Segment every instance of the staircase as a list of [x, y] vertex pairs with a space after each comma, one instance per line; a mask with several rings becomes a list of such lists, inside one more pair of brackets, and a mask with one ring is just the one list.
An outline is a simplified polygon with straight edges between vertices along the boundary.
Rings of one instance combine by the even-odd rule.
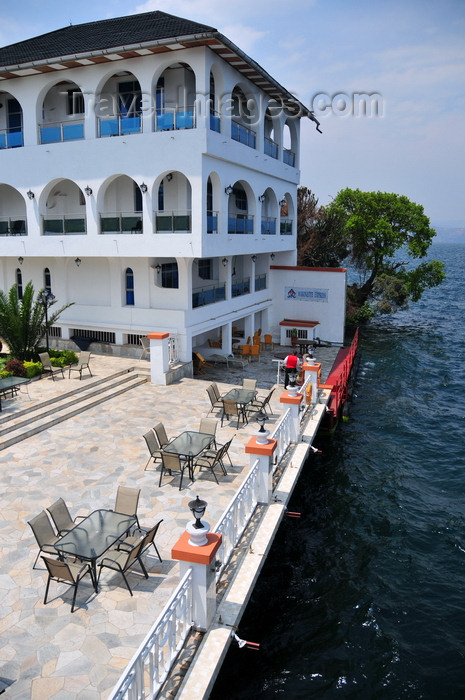
[[150, 375], [138, 369], [130, 368], [91, 382], [67, 392], [23, 408], [11, 414], [0, 413], [0, 450], [4, 449], [27, 438], [81, 413], [134, 388], [150, 380]]

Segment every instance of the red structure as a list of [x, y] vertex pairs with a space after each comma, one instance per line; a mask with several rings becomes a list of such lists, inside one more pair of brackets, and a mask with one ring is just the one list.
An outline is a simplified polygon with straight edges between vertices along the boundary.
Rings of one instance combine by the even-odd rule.
[[322, 429], [333, 433], [342, 414], [343, 408], [349, 397], [349, 382], [354, 362], [358, 347], [358, 328], [357, 328], [350, 346], [341, 348], [338, 353], [330, 373], [326, 380], [325, 384], [319, 385], [323, 388], [330, 389], [331, 393], [328, 405], [328, 411], [322, 425]]

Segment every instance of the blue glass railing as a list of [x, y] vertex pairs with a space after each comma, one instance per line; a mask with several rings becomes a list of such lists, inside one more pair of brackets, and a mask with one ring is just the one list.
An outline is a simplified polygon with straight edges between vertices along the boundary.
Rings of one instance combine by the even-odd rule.
[[169, 111], [159, 110], [157, 111], [156, 120], [156, 130], [159, 131], [169, 130], [186, 129], [194, 128], [195, 124], [194, 113], [193, 109], [174, 109]]
[[228, 233], [235, 234], [253, 234], [253, 217], [248, 217], [244, 215], [229, 215], [228, 218]]
[[231, 138], [239, 142], [252, 148], [255, 148], [256, 144], [256, 135], [254, 131], [237, 122], [233, 121], [231, 123]]
[[210, 129], [216, 132], [220, 133], [221, 127], [220, 118], [218, 114], [216, 113], [211, 113], [210, 116]]
[[84, 122], [73, 122], [71, 123], [56, 123], [48, 125], [39, 126], [40, 138], [40, 144], [46, 144], [56, 142], [60, 142], [84, 139]]
[[264, 151], [265, 155], [267, 155], [275, 159], [278, 159], [278, 144], [271, 139], [267, 137], [265, 137], [264, 144]]
[[220, 286], [214, 286], [202, 288], [201, 290], [194, 291], [192, 295], [192, 304], [193, 308], [195, 308], [220, 301], [225, 301], [225, 286], [224, 284]]
[[283, 162], [288, 165], [295, 167], [295, 162], [296, 158], [295, 153], [287, 149], [283, 149]]
[[264, 235], [272, 235], [276, 234], [276, 218], [268, 217], [263, 217], [261, 221], [261, 233]]
[[102, 137], [125, 135], [136, 133], [140, 133], [142, 129], [142, 121], [140, 116], [133, 116], [129, 117], [125, 116], [118, 116], [118, 117], [99, 119], [99, 136]]
[[266, 274], [261, 274], [263, 275], [257, 275], [255, 278], [255, 292], [266, 289]]
[[239, 281], [235, 281], [231, 286], [231, 293], [232, 297], [235, 297], [250, 293], [250, 278], [246, 278]]
[[213, 214], [207, 214], [207, 233], [217, 233], [218, 231], [218, 217], [216, 213], [215, 214], [211, 213]]
[[7, 129], [0, 131], [0, 149], [11, 148], [23, 146], [23, 135], [22, 130], [16, 131], [12, 131]]

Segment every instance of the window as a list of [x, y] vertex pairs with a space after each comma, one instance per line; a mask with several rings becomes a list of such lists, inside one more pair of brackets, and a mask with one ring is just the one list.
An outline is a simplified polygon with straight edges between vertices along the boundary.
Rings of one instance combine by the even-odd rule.
[[16, 275], [17, 295], [19, 300], [22, 300], [23, 296], [23, 292], [22, 273], [19, 267], [16, 271]]
[[198, 259], [198, 274], [201, 279], [208, 279], [206, 280], [212, 279], [212, 259]]
[[49, 268], [45, 268], [44, 271], [44, 288], [47, 292], [51, 293], [51, 276]]
[[140, 188], [136, 182], [134, 182], [134, 211], [137, 212], [142, 212], [143, 208], [142, 201], [142, 193]]
[[178, 266], [176, 262], [172, 263], [168, 263], [162, 264], [161, 277], [162, 275], [161, 286], [165, 288], [179, 288], [178, 271]]
[[245, 192], [242, 188], [234, 189], [234, 194], [235, 198], [236, 208], [241, 211], [247, 211], [247, 197]]
[[141, 114], [141, 91], [138, 81], [128, 81], [119, 83], [118, 87], [119, 95], [119, 104], [121, 116], [135, 116]]
[[135, 305], [134, 290], [134, 276], [132, 268], [127, 268], [125, 274], [125, 279], [126, 301], [126, 305], [131, 306]]
[[158, 81], [156, 89], [156, 111], [157, 115], [162, 113], [165, 105], [165, 88], [164, 77], [162, 76]]
[[84, 114], [85, 109], [84, 106], [84, 98], [82, 93], [79, 88], [74, 88], [67, 91], [67, 114], [69, 115]]
[[164, 188], [163, 181], [162, 181], [159, 186], [158, 191], [158, 211], [164, 211]]

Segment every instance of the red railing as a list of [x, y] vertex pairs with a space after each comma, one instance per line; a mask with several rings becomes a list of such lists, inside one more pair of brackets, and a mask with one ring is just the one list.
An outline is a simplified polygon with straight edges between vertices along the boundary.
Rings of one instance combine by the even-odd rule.
[[351, 344], [348, 348], [341, 348], [331, 371], [325, 383], [325, 386], [331, 387], [331, 395], [328, 407], [332, 414], [333, 420], [339, 418], [343, 404], [348, 400], [348, 387], [350, 375], [358, 347], [358, 327], [353, 338]]

